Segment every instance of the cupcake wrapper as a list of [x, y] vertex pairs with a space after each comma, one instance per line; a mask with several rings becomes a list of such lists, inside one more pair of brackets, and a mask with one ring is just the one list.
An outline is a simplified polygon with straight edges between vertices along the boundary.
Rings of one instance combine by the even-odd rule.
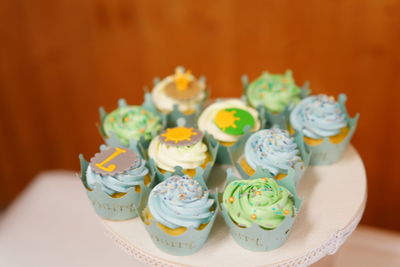
[[[346, 108], [345, 104], [347, 97], [345, 94], [339, 94], [339, 102], [340, 106], [346, 117], [347, 123], [350, 129], [346, 137], [340, 143], [336, 144], [332, 143], [328, 138], [324, 138], [321, 144], [314, 146], [315, 145], [310, 145], [305, 142], [305, 146], [308, 150], [312, 152], [310, 163], [310, 165], [328, 165], [334, 163], [339, 160], [342, 156], [347, 147], [350, 142], [353, 135], [357, 127], [359, 116], [357, 113], [353, 118], [350, 118]], [[296, 132], [296, 136], [300, 136], [297, 138], [303, 139], [304, 135], [300, 132]]]
[[[282, 112], [278, 113], [271, 112], [264, 106], [258, 106], [257, 109], [260, 113], [265, 115], [265, 118], [268, 123], [267, 126], [269, 128], [276, 126], [282, 129], [288, 129], [290, 113], [293, 107], [286, 107]], [[249, 102], [247, 96], [247, 91], [249, 83], [249, 80], [247, 75], [242, 75], [242, 85], [244, 90], [244, 94], [243, 98], [245, 99], [248, 104]], [[311, 89], [309, 88], [309, 84], [307, 81], [301, 88], [301, 98], [305, 98], [307, 96], [311, 93]]]
[[[141, 206], [138, 209], [138, 211], [146, 229], [154, 243], [159, 249], [169, 254], [179, 256], [184, 256], [193, 254], [201, 249], [207, 240], [217, 215], [219, 207], [218, 199], [216, 194], [210, 194], [211, 198], [215, 199], [214, 204], [214, 213], [211, 219], [207, 225], [201, 230], [194, 229], [193, 227], [189, 227], [184, 233], [178, 236], [173, 236], [166, 233], [157, 226], [158, 221], [153, 218], [147, 224], [143, 214], [144, 208], [148, 205], [143, 202]], [[197, 180], [206, 191], [207, 187], [203, 180], [201, 175], [196, 175], [193, 179]]]
[[[267, 230], [260, 228], [257, 224], [253, 224], [251, 227], [243, 228], [240, 227], [232, 221], [223, 203], [221, 203], [221, 208], [223, 217], [228, 227], [233, 238], [237, 244], [246, 249], [253, 251], [267, 251], [275, 249], [281, 246], [285, 242], [297, 216], [293, 217], [286, 217], [280, 226], [272, 230]], [[302, 201], [298, 198], [293, 179], [277, 181], [278, 184], [287, 188], [292, 193], [297, 213], [300, 211]], [[256, 172], [250, 179], [268, 177], [269, 174], [258, 168]], [[233, 175], [232, 169], [228, 169], [228, 181], [238, 180], [238, 178]]]
[[[100, 121], [100, 125], [98, 125], [99, 131], [104, 141], [108, 146], [117, 147], [124, 147], [132, 150], [140, 154], [140, 155], [144, 155], [145, 150], [147, 149], [151, 140], [145, 140], [142, 135], [139, 140], [131, 139], [129, 140], [129, 144], [127, 145], [121, 142], [118, 138], [112, 131], [108, 137], [104, 130], [102, 125], [104, 120], [107, 115], [107, 113], [103, 107], [99, 108]], [[166, 115], [162, 114], [155, 109], [153, 109], [147, 105], [146, 104], [146, 99], [142, 106], [143, 108], [155, 114], [161, 118], [163, 127], [159, 132], [152, 133], [153, 137], [154, 136], [158, 135], [162, 130], [166, 128], [167, 120]], [[124, 98], [118, 100], [118, 106], [119, 108], [128, 106]]]
[[[208, 147], [208, 151], [211, 155], [211, 160], [209, 161], [204, 169], [200, 166], [195, 169], [196, 171], [196, 176], [201, 175], [203, 179], [203, 180], [207, 182], [209, 176], [214, 165], [216, 160], [219, 147], [219, 144], [212, 141], [212, 137], [206, 133], [204, 137], [204, 142], [207, 146]], [[161, 173], [160, 169], [157, 166], [154, 160], [149, 158], [148, 159], [147, 163], [148, 162], [151, 169], [155, 174], [157, 178], [157, 183], [161, 182], [165, 180], [169, 177], [176, 174], [179, 175], [184, 175], [183, 168], [180, 166], [175, 166], [175, 170], [176, 171], [172, 172]]]
[[[296, 186], [299, 184], [305, 172], [309, 165], [311, 158], [312, 153], [308, 149], [305, 145], [303, 138], [299, 136], [295, 136], [294, 138], [300, 152], [300, 155], [303, 162], [302, 164], [300, 163], [295, 164], [294, 168], [289, 168], [287, 172], [287, 176], [286, 176], [281, 180], [289, 179], [293, 179]], [[237, 157], [233, 159], [235, 163], [235, 167], [237, 171], [243, 179], [249, 179], [250, 177], [242, 167], [240, 163], [244, 158], [243, 148], [241, 154], [237, 159]], [[268, 174], [268, 177], [274, 177], [274, 175], [265, 169], [264, 172]], [[262, 169], [261, 165], [257, 167]]]
[[[197, 120], [209, 96], [209, 91], [205, 90], [206, 95], [202, 102], [196, 105], [196, 108], [193, 114], [185, 114], [179, 110], [179, 105], [175, 104], [172, 111], [166, 114], [165, 113], [167, 123], [167, 127], [185, 126], [188, 127], [195, 127], [197, 123]], [[160, 113], [154, 103], [152, 97], [151, 93], [147, 92], [145, 94], [145, 101], [144, 105], [149, 109], [154, 110]], [[155, 78], [153, 83], [155, 87], [160, 81], [160, 78]], [[206, 84], [206, 78], [202, 75], [199, 80]]]
[[134, 187], [129, 188], [126, 194], [119, 198], [114, 198], [102, 191], [100, 183], [99, 185], [97, 182], [92, 190], [88, 190], [88, 186], [86, 178], [86, 171], [88, 166], [88, 162], [84, 159], [83, 155], [80, 155], [81, 169], [81, 175], [79, 176], [85, 188], [86, 193], [91, 202], [96, 213], [101, 217], [105, 219], [114, 220], [125, 220], [137, 217], [138, 215], [135, 207], [140, 205], [141, 201], [147, 198], [151, 190], [155, 183], [155, 177], [154, 173], [149, 173], [151, 179], [151, 183], [146, 187], [143, 182], [140, 184], [141, 192], [136, 192]]

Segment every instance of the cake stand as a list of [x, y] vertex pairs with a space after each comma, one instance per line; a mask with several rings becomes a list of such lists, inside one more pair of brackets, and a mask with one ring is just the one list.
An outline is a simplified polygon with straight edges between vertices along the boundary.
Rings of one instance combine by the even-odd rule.
[[[286, 242], [280, 248], [266, 252], [254, 252], [246, 250], [237, 245], [230, 235], [221, 215], [219, 213], [208, 240], [200, 251], [190, 256], [173, 256], [160, 251], [153, 243], [139, 218], [123, 221], [115, 221], [103, 220], [106, 232], [118, 246], [138, 260], [153, 266], [230, 266], [234, 267], [255, 266], [306, 266], [316, 262], [324, 257], [335, 253], [357, 226], [362, 216], [366, 201], [367, 192], [365, 168], [361, 159], [354, 147], [349, 146], [341, 160], [333, 165], [309, 167], [299, 186], [299, 195], [304, 198], [303, 206], [299, 215]], [[210, 188], [222, 189], [224, 184], [226, 166], [216, 166], [213, 170], [209, 182]]]

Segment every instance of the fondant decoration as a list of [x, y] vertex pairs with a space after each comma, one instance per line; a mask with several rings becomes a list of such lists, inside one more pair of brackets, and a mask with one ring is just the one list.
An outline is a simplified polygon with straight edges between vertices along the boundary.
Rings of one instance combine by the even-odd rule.
[[255, 124], [255, 121], [252, 115], [247, 111], [242, 109], [236, 108], [228, 108], [219, 111], [216, 115], [214, 119], [214, 123], [224, 132], [228, 134], [235, 135], [240, 135], [244, 134], [244, 130], [246, 126], [253, 128]]
[[177, 127], [173, 128], [167, 128], [160, 136], [160, 141], [165, 144], [175, 146], [187, 146], [195, 144], [201, 141], [203, 137], [203, 133], [197, 129], [193, 128], [185, 127]]
[[132, 151], [128, 149], [124, 148], [115, 147], [111, 147], [98, 153], [91, 159], [90, 164], [92, 170], [96, 173], [106, 175], [113, 175], [123, 173], [129, 169], [134, 168], [140, 163], [140, 158]]
[[200, 94], [202, 90], [197, 81], [191, 74], [190, 70], [184, 72], [182, 68], [176, 68], [175, 74], [173, 77], [173, 81], [166, 85], [165, 90], [166, 95], [172, 98], [179, 100], [187, 100], [195, 98]]

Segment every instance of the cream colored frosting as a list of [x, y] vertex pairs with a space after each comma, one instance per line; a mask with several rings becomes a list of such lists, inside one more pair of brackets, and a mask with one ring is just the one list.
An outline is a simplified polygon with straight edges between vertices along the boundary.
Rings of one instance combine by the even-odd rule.
[[199, 142], [193, 145], [187, 146], [174, 146], [165, 144], [159, 141], [159, 137], [155, 137], [151, 142], [148, 151], [149, 155], [155, 162], [157, 166], [161, 169], [172, 172], [175, 166], [180, 166], [184, 169], [194, 169], [202, 164], [206, 160], [207, 156], [207, 152], [208, 148], [203, 142]]
[[[206, 86], [203, 81], [197, 80], [202, 90], [195, 98], [188, 100], [181, 101], [170, 97], [166, 94], [165, 89], [168, 84], [174, 81], [174, 76], [172, 75], [165, 78], [161, 81], [153, 88], [152, 95], [153, 102], [157, 108], [161, 111], [166, 112], [171, 112], [175, 104], [177, 104], [180, 111], [183, 112], [195, 111], [197, 109], [197, 105], [203, 101], [206, 96], [205, 90]], [[192, 75], [192, 81], [194, 78]]]
[[238, 135], [231, 135], [224, 132], [214, 123], [214, 119], [218, 112], [223, 109], [230, 108], [239, 108], [247, 111], [254, 117], [255, 121], [255, 125], [251, 131], [257, 131], [260, 127], [260, 123], [257, 110], [254, 109], [248, 106], [242, 101], [239, 99], [230, 99], [228, 100], [220, 101], [212, 104], [205, 109], [200, 116], [198, 120], [198, 127], [202, 132], [207, 132], [213, 136], [217, 140], [223, 142], [235, 142], [242, 136]]

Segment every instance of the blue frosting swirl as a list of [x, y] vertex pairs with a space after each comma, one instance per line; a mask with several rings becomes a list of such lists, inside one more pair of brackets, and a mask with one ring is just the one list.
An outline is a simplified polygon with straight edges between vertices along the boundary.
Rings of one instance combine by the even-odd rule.
[[121, 174], [113, 175], [104, 175], [95, 173], [89, 164], [86, 173], [86, 177], [87, 183], [90, 189], [93, 189], [95, 184], [97, 183], [101, 185], [103, 191], [108, 194], [111, 195], [118, 192], [125, 193], [132, 187], [138, 185], [143, 185], [144, 178], [149, 172], [147, 168], [143, 159], [137, 159], [140, 161], [138, 165], [128, 170]]
[[192, 227], [196, 228], [205, 223], [209, 222], [214, 213], [209, 210], [214, 203], [214, 199], [209, 199], [209, 191], [203, 189], [198, 182], [185, 175], [184, 176], [174, 175], [158, 185], [151, 191], [148, 202], [148, 207], [153, 217], [160, 223], [170, 228], [175, 229], [181, 227]]
[[293, 128], [297, 131], [301, 131], [305, 136], [316, 139], [333, 136], [339, 133], [342, 128], [346, 127], [347, 124], [345, 115], [341, 109], [339, 104], [333, 98], [323, 94], [310, 96], [302, 100], [293, 110], [290, 116], [290, 122]]
[[291, 138], [288, 131], [277, 128], [272, 128], [258, 131], [250, 136], [245, 145], [245, 158], [248, 164], [255, 170], [257, 166], [259, 166], [268, 170], [275, 175], [279, 173], [286, 173], [289, 168], [293, 168], [297, 163], [302, 162], [297, 145], [292, 137]]

